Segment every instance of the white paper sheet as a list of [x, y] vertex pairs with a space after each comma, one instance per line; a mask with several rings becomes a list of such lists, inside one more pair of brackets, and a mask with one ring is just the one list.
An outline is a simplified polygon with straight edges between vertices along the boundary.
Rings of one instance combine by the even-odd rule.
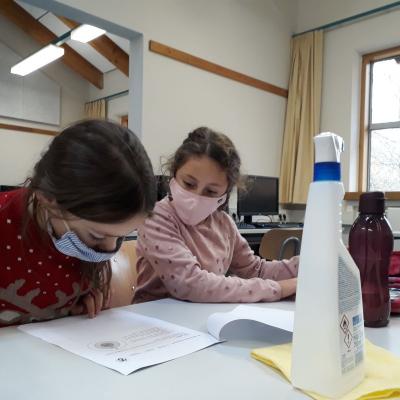
[[223, 329], [230, 324], [237, 324], [234, 329], [239, 329], [239, 324], [241, 324], [240, 328], [246, 330], [246, 321], [255, 321], [270, 326], [285, 330], [289, 332], [293, 332], [294, 316], [294, 312], [284, 310], [241, 305], [229, 312], [221, 313], [215, 313], [209, 316], [207, 323], [208, 332], [220, 341], [223, 336]]
[[73, 353], [115, 370], [125, 375], [144, 367], [168, 361], [194, 352], [215, 344], [218, 340], [207, 334], [160, 320], [127, 311], [114, 309], [101, 312], [95, 319], [89, 319], [85, 316], [65, 318], [46, 322], [22, 325], [18, 326], [20, 330], [61, 347]]

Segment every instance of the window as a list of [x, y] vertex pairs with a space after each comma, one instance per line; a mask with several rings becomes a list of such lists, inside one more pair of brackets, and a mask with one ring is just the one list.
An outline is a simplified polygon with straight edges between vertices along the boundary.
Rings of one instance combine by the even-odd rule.
[[361, 102], [359, 172], [359, 191], [368, 190], [379, 190], [387, 192], [400, 191], [400, 48], [395, 48], [363, 56]]
[[370, 69], [370, 103], [369, 112], [368, 135], [369, 140], [368, 147], [368, 179], [367, 186], [368, 190], [400, 191], [400, 56], [384, 60], [373, 62]]

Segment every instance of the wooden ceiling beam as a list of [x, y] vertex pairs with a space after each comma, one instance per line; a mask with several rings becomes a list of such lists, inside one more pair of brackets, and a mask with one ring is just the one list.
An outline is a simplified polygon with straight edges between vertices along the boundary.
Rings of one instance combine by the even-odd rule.
[[[0, 0], [0, 13], [37, 41], [42, 44], [46, 45], [57, 39], [57, 36], [37, 20], [30, 14], [20, 6], [12, 0]], [[64, 56], [61, 59], [62, 62], [75, 72], [98, 88], [103, 89], [103, 73], [85, 59], [78, 53], [66, 44], [61, 45], [65, 50]]]
[[[127, 76], [129, 76], [129, 55], [107, 36], [103, 35], [87, 43], [110, 62], [123, 73]], [[80, 24], [74, 21], [62, 16], [57, 16], [61, 21], [71, 29], [77, 28]]]

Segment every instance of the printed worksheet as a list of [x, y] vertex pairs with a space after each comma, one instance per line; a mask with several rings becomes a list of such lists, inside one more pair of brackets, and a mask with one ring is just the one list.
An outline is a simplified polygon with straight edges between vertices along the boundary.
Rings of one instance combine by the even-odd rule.
[[28, 324], [19, 326], [20, 330], [51, 343], [80, 356], [127, 375], [141, 368], [168, 361], [197, 351], [219, 342], [220, 341], [208, 334], [190, 329], [157, 319], [124, 310], [113, 309], [102, 311], [95, 319], [89, 319], [85, 316], [69, 317], [45, 322]]

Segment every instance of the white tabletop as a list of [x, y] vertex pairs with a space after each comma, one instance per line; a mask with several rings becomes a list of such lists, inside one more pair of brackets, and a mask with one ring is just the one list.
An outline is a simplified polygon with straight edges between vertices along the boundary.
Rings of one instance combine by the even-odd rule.
[[[0, 328], [0, 398], [6, 400], [69, 400], [168, 399], [178, 400], [209, 399], [250, 400], [264, 399], [303, 399], [308, 398], [300, 392], [293, 389], [288, 382], [276, 372], [250, 357], [250, 349], [286, 342], [290, 340], [290, 334], [283, 332], [277, 337], [271, 337], [266, 327], [265, 337], [236, 338], [175, 360], [141, 370], [130, 375], [125, 376], [20, 331], [16, 327]], [[212, 312], [228, 311], [234, 308], [237, 304], [200, 304], [183, 302], [167, 299], [126, 307], [130, 310], [206, 332], [206, 319]], [[389, 327], [366, 330], [367, 337], [373, 342], [390, 350], [400, 357], [400, 318], [391, 320]], [[269, 304], [256, 304], [261, 307], [276, 307], [284, 309], [294, 309], [294, 302], [280, 302]]]

